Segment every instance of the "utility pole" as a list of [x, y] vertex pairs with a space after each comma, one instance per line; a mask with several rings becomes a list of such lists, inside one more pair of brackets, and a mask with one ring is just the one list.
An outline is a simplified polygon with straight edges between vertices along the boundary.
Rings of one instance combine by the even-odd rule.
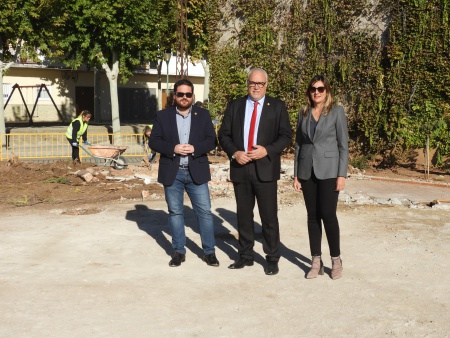
[[162, 93], [161, 78], [161, 74], [162, 60], [160, 59], [158, 59], [157, 63], [157, 67], [158, 85], [158, 96], [157, 111], [162, 110]]

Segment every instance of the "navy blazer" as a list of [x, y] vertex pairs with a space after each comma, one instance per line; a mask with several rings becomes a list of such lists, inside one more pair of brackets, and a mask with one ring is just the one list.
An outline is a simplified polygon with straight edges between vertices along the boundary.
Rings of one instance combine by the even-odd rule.
[[311, 119], [313, 118], [311, 108], [304, 117], [302, 109], [299, 113], [296, 136], [296, 145], [294, 167], [294, 175], [303, 180], [309, 179], [313, 167], [315, 176], [319, 179], [327, 179], [341, 177], [347, 177], [348, 155], [349, 157], [347, 120], [342, 106], [337, 105], [333, 107], [328, 115], [321, 115], [315, 131], [314, 137], [311, 137], [310, 130]]
[[[266, 182], [280, 179], [280, 156], [283, 150], [290, 144], [292, 136], [292, 131], [285, 103], [278, 99], [266, 95], [263, 106], [259, 125], [256, 144], [265, 147], [268, 153], [265, 157], [255, 161], [257, 174], [260, 180]], [[247, 96], [233, 100], [229, 103], [224, 114], [221, 127], [219, 131], [219, 141], [223, 150], [227, 153], [230, 158], [236, 151], [245, 151], [244, 142], [244, 127], [245, 111], [247, 100]], [[245, 179], [243, 166], [235, 161], [231, 161], [230, 168], [230, 179], [234, 182], [241, 182]]]
[[[149, 140], [149, 147], [160, 154], [158, 177], [158, 181], [164, 185], [172, 185], [178, 172], [180, 160], [180, 155], [174, 153], [175, 146], [180, 143], [176, 119], [176, 107], [171, 107], [158, 112], [155, 120]], [[207, 153], [216, 148], [216, 136], [210, 115], [208, 110], [194, 106], [192, 106], [191, 115], [191, 126], [189, 140], [189, 144], [194, 145], [194, 154], [188, 155], [188, 164], [190, 173], [193, 180], [196, 184], [202, 184], [211, 180], [211, 176]]]

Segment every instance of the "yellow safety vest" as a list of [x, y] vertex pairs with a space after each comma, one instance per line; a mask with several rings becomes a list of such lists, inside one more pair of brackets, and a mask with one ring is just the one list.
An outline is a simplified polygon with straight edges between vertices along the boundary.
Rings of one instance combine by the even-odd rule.
[[72, 139], [73, 128], [72, 123], [75, 121], [79, 121], [80, 123], [80, 128], [77, 133], [77, 137], [76, 142], [79, 142], [79, 140], [81, 137], [86, 131], [88, 127], [88, 122], [83, 122], [82, 117], [82, 115], [80, 115], [72, 121], [67, 129], [66, 133], [66, 137], [69, 139]]

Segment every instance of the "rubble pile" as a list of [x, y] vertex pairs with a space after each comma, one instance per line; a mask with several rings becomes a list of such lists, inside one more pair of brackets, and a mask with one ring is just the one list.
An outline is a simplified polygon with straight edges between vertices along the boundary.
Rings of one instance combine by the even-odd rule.
[[[95, 167], [83, 169], [75, 172], [74, 174], [82, 178], [89, 183], [95, 183], [104, 180], [109, 181], [124, 182], [132, 180], [139, 180], [144, 188], [141, 194], [142, 200], [153, 200], [165, 198], [163, 195], [151, 192], [144, 187], [147, 185], [157, 184], [158, 163], [150, 165], [139, 165], [141, 166], [130, 165], [124, 170], [115, 170], [111, 168], [99, 169]], [[404, 206], [415, 209], [428, 208], [446, 210], [450, 210], [450, 203], [440, 203], [438, 201], [427, 204], [423, 203], [417, 203], [409, 199], [389, 198], [384, 198], [369, 196], [363, 193], [350, 194], [344, 190], [339, 195], [339, 200], [341, 203], [354, 205], [379, 205]], [[234, 198], [234, 192], [232, 184], [229, 179], [229, 162], [210, 164], [211, 175], [212, 179], [209, 183], [210, 192], [213, 199], [223, 197]], [[295, 193], [292, 187], [294, 172], [293, 160], [283, 160], [281, 167], [281, 176], [278, 189], [280, 206], [291, 205], [295, 203], [303, 203], [303, 197], [301, 193]], [[370, 180], [371, 178], [365, 175], [365, 172], [349, 166], [349, 170], [348, 175], [349, 179], [364, 180]]]

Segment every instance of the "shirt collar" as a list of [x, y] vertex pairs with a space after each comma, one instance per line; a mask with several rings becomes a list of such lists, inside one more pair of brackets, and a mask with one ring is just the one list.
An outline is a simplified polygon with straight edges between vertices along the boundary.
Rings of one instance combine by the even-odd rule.
[[192, 105], [189, 109], [188, 113], [184, 116], [185, 115], [182, 115], [179, 111], [177, 106], [176, 109], [176, 113], [181, 116], [184, 117], [190, 116], [188, 115], [190, 114], [192, 110]]
[[[257, 101], [262, 108], [263, 105], [265, 100], [265, 96], [264, 96], [259, 100]], [[252, 100], [248, 94], [247, 98], [247, 102], [251, 103], [253, 107], [255, 101]]]

